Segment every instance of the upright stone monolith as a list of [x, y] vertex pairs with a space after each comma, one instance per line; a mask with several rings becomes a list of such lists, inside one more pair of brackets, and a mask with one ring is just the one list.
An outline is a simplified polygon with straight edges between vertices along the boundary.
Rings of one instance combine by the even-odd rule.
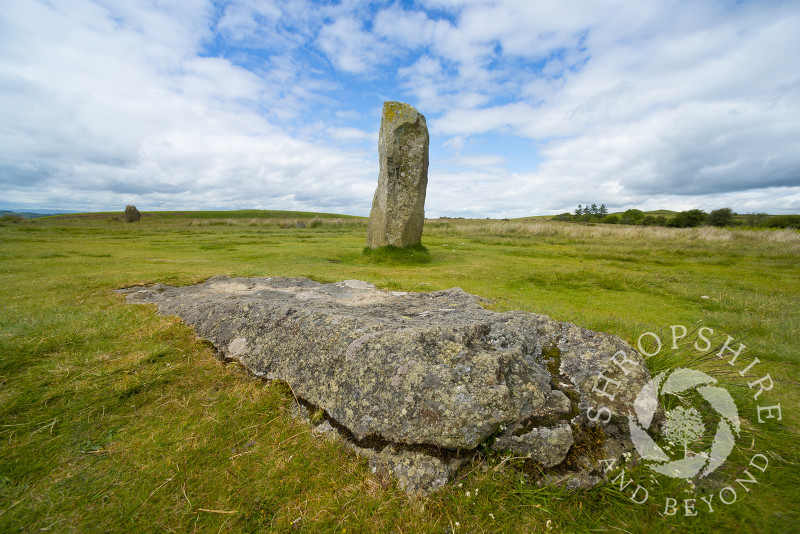
[[429, 136], [424, 116], [411, 106], [400, 102], [389, 101], [384, 103], [379, 136], [379, 182], [375, 193], [367, 230], [367, 245], [372, 249], [384, 246], [408, 247], [420, 243], [424, 220], [424, 207], [427, 183]]
[[139, 222], [141, 218], [141, 214], [135, 206], [131, 205], [127, 205], [125, 209], [124, 216], [124, 222]]

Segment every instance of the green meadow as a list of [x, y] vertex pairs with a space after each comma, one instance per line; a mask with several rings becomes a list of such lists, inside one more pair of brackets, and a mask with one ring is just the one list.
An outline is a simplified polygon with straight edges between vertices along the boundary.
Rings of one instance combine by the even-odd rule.
[[[425, 224], [422, 249], [412, 254], [364, 254], [366, 219], [320, 213], [240, 211], [144, 213], [140, 223], [125, 224], [117, 213], [72, 215], [0, 223], [0, 532], [395, 532], [399, 533], [596, 532], [794, 532], [800, 522], [800, 434], [798, 430], [800, 358], [800, 232], [710, 228], [685, 229], [560, 223], [536, 219], [511, 221], [431, 220]], [[645, 466], [625, 466], [625, 477], [647, 488], [649, 499], [631, 498], [631, 486], [610, 483], [577, 492], [538, 485], [515, 458], [479, 452], [450, 485], [429, 497], [410, 496], [396, 488], [394, 481], [373, 473], [340, 443], [312, 436], [309, 424], [291, 417], [292, 397], [285, 386], [258, 380], [237, 364], [217, 361], [214, 349], [175, 318], [158, 316], [153, 307], [128, 305], [113, 289], [152, 283], [190, 285], [220, 274], [235, 276], [305, 276], [324, 283], [359, 278], [386, 289], [425, 292], [457, 286], [491, 300], [487, 307], [497, 311], [521, 309], [618, 335], [635, 345], [644, 332], [656, 333], [663, 341], [661, 351], [647, 359], [653, 374], [678, 367], [701, 369], [717, 378], [735, 399], [743, 429], [723, 467], [693, 483], [653, 475]], [[731, 336], [730, 347], [745, 346], [735, 361], [730, 352], [694, 349], [697, 334], [704, 332], [717, 349]], [[781, 416], [758, 422], [758, 408], [781, 404]], [[685, 325], [689, 335], [672, 345], [671, 325]], [[764, 470], [749, 465], [756, 454], [769, 462]], [[771, 389], [749, 384], [769, 374]], [[760, 363], [740, 374], [756, 357]], [[653, 353], [652, 335], [644, 348]]]

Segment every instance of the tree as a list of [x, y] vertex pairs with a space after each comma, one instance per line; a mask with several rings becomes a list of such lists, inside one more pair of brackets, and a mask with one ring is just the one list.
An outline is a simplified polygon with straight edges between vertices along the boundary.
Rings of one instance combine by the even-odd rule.
[[722, 209], [713, 210], [706, 216], [706, 223], [710, 225], [722, 227], [731, 225], [733, 221], [733, 216], [734, 214], [731, 208], [720, 208]]
[[777, 228], [800, 228], [800, 215], [783, 215], [773, 216], [761, 224], [763, 226]]
[[769, 218], [769, 214], [761, 212], [759, 213], [750, 213], [746, 215], [747, 224], [752, 227], [757, 226], [761, 224]]
[[641, 210], [637, 209], [630, 209], [625, 211], [622, 215], [620, 223], [625, 224], [637, 224], [640, 220], [644, 218], [644, 214]]
[[576, 210], [575, 211], [575, 215], [576, 217], [580, 217], [583, 213], [583, 210], [581, 205], [579, 204]]
[[644, 218], [644, 212], [638, 209], [628, 209], [623, 214], [623, 218], [629, 218], [637, 221]]
[[667, 226], [666, 216], [662, 215], [654, 216], [650, 215], [646, 215], [641, 221], [642, 226]]
[[590, 208], [589, 211], [590, 214], [595, 215], [599, 214], [599, 209], [596, 204], [593, 203]]
[[682, 407], [678, 407], [666, 413], [667, 417], [664, 430], [667, 439], [676, 441], [682, 444], [684, 448], [684, 459], [688, 454], [688, 444], [702, 437], [705, 430], [700, 413], [693, 407], [686, 409]]
[[573, 215], [568, 212], [564, 212], [553, 217], [552, 220], [563, 221], [572, 221], [573, 219]]
[[604, 216], [608, 215], [608, 211], [606, 206], [604, 205], [606, 204], [601, 204], [599, 210], [599, 215]]
[[675, 227], [695, 227], [699, 226], [705, 222], [707, 214], [703, 210], [697, 209], [679, 212], [670, 222], [670, 226]]

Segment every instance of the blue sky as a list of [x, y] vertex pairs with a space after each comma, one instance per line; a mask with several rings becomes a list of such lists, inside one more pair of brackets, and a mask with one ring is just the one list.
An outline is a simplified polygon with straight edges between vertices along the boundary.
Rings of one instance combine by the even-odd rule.
[[291, 209], [368, 215], [378, 177], [377, 134], [383, 100], [399, 100], [412, 104], [426, 116], [431, 138], [427, 216], [510, 217], [571, 211], [579, 204], [604, 203], [612, 209], [712, 209], [728, 206], [739, 212], [800, 213], [800, 3], [793, 1], [536, 1], [432, 0], [385, 2], [238, 1], [4, 0], [0, 22], [0, 209], [120, 210], [129, 202], [143, 211], [167, 209]]

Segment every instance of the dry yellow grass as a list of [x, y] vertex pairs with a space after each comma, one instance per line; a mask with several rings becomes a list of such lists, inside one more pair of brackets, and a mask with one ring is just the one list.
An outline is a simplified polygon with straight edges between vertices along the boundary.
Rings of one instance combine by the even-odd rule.
[[499, 236], [506, 235], [540, 237], [559, 237], [571, 239], [605, 239], [663, 241], [694, 241], [725, 242], [734, 241], [743, 243], [765, 241], [789, 244], [792, 252], [800, 252], [800, 232], [792, 229], [770, 230], [748, 230], [705, 226], [694, 228], [680, 228], [601, 224], [580, 224], [556, 222], [472, 221], [452, 221], [430, 220], [427, 226], [437, 232], [462, 235], [482, 235]]

